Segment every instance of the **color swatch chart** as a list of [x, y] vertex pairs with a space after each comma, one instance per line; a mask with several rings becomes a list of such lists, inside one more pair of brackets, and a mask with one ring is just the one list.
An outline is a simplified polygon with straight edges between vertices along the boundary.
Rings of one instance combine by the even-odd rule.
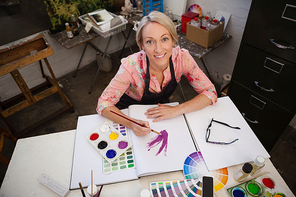
[[[109, 174], [116, 171], [122, 170], [131, 169], [135, 168], [135, 162], [132, 147], [131, 147], [117, 159], [111, 163], [110, 163], [105, 159], [103, 159], [103, 174]], [[127, 138], [128, 138], [127, 132], [127, 128], [124, 126], [115, 122], [111, 121], [110, 122], [114, 128]]]
[[155, 182], [150, 183], [150, 187], [151, 195], [153, 197], [187, 197], [202, 196], [202, 182], [198, 179], [192, 179], [188, 180], [177, 180], [173, 181]]
[[224, 168], [212, 171], [208, 171], [204, 160], [200, 151], [191, 154], [187, 157], [184, 163], [183, 170], [184, 175], [186, 179], [193, 179], [202, 178], [202, 176], [212, 176], [213, 180], [214, 192], [221, 190], [226, 184], [228, 180], [228, 169]]
[[128, 139], [127, 135], [122, 135], [123, 131], [114, 128], [111, 121], [105, 121], [105, 122], [93, 131], [88, 135], [87, 134], [86, 138], [93, 147], [102, 155], [104, 159], [111, 163], [117, 159], [128, 149], [132, 146], [132, 144]]

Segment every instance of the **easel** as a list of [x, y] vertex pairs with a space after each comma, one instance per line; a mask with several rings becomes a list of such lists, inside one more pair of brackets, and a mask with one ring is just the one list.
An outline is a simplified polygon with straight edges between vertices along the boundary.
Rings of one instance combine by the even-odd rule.
[[[63, 92], [59, 86], [54, 74], [48, 61], [47, 57], [54, 54], [52, 47], [47, 43], [43, 34], [40, 34], [30, 40], [26, 40], [20, 43], [4, 49], [0, 50], [0, 76], [10, 73], [13, 78], [22, 92], [22, 93], [4, 102], [0, 102], [0, 116], [8, 130], [12, 133], [14, 137], [18, 138], [42, 125], [43, 124], [48, 121], [68, 110], [73, 110], [73, 106], [71, 102]], [[66, 106], [60, 109], [44, 118], [40, 120], [36, 123], [16, 133], [5, 118], [23, 109], [32, 105], [57, 92], [58, 92]], [[29, 89], [25, 81], [19, 71], [19, 69], [38, 61], [43, 78], [47, 81], [33, 88]], [[43, 59], [51, 76], [51, 77], [44, 74], [41, 60]], [[21, 101], [14, 103], [22, 98], [26, 99]]]

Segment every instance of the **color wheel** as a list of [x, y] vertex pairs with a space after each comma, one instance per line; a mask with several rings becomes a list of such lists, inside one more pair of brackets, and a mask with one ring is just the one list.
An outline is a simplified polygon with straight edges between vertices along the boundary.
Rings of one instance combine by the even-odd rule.
[[213, 178], [214, 183], [213, 184], [214, 188], [214, 192], [221, 190], [226, 184], [228, 180], [228, 170], [227, 168], [217, 169], [219, 170], [208, 171], [205, 163], [200, 151], [191, 154], [187, 157], [184, 163], [183, 170], [184, 175], [186, 179], [195, 179], [202, 178], [202, 176], [212, 176]]
[[202, 10], [200, 6], [196, 4], [194, 4], [190, 6], [188, 10], [189, 11], [197, 13], [199, 13], [199, 16], [202, 16]]

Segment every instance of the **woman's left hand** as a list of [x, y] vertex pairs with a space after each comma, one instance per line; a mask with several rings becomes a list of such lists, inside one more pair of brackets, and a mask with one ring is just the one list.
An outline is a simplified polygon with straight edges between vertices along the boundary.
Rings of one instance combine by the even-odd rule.
[[147, 110], [145, 114], [149, 120], [150, 119], [155, 118], [152, 122], [156, 122], [164, 119], [168, 119], [176, 117], [178, 115], [176, 107], [173, 107], [168, 105], [162, 104], [158, 104], [158, 107], [155, 107]]

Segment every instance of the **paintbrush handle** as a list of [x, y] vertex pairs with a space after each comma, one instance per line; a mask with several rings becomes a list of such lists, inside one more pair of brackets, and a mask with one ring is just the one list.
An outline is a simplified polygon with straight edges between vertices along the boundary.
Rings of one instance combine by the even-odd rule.
[[[129, 118], [117, 113], [118, 112], [115, 112], [111, 110], [109, 111], [121, 117], [134, 123], [142, 127], [147, 127]], [[151, 130], [151, 131], [159, 135], [160, 135], [162, 134], [152, 129]]]

